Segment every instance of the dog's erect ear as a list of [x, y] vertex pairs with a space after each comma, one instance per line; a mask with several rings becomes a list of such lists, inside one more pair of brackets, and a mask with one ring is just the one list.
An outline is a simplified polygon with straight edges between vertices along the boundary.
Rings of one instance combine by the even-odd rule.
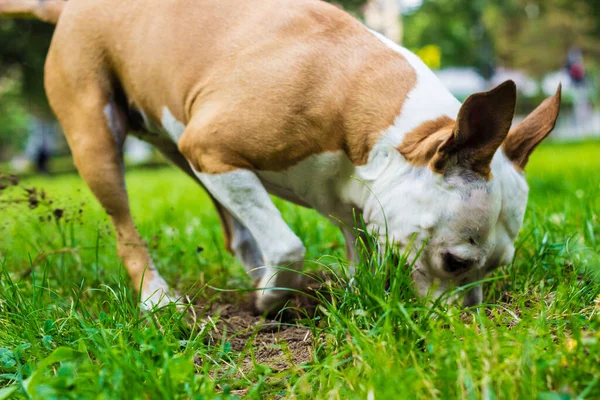
[[528, 162], [530, 155], [538, 144], [553, 130], [560, 110], [561, 96], [561, 84], [554, 95], [548, 98], [510, 132], [502, 146], [504, 152], [508, 159], [518, 168], [523, 170]]
[[510, 128], [515, 110], [516, 98], [516, 87], [514, 82], [509, 80], [488, 92], [472, 94], [463, 104], [459, 112], [452, 135], [440, 145], [431, 161], [431, 166], [434, 171], [442, 171], [448, 167], [448, 162], [455, 159], [458, 164], [468, 168], [487, 179], [491, 178], [491, 169], [490, 165], [495, 153], [505, 139]]

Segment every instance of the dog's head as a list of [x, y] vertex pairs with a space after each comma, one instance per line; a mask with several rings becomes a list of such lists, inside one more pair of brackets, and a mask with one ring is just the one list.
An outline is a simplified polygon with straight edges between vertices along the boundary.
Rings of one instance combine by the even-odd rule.
[[[379, 165], [377, 177], [371, 181], [372, 192], [364, 210], [365, 221], [372, 232], [380, 236], [382, 244], [387, 241], [402, 250], [409, 246], [423, 250], [415, 262], [412, 276], [419, 293], [437, 295], [452, 286], [465, 284], [479, 280], [488, 272], [499, 266], [510, 262], [514, 254], [514, 241], [522, 224], [527, 202], [528, 188], [523, 171], [531, 152], [553, 129], [560, 108], [560, 89], [517, 126], [510, 130], [515, 109], [516, 87], [511, 80], [488, 92], [471, 95], [463, 104], [455, 120], [447, 117], [425, 123], [405, 136], [401, 145], [397, 148], [380, 144], [373, 150], [372, 164]], [[481, 300], [481, 291], [478, 287], [467, 295], [465, 304], [478, 304]], [[417, 256], [414, 250], [411, 257]]]

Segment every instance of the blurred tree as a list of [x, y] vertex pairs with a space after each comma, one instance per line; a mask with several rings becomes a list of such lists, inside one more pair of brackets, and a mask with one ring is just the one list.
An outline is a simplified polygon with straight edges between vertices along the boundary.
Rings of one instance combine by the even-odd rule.
[[404, 45], [409, 48], [418, 52], [422, 48], [429, 45], [437, 45], [441, 51], [441, 67], [458, 66], [471, 66], [476, 68], [483, 76], [488, 77], [492, 75], [495, 62], [492, 41], [482, 22], [482, 18], [485, 0], [424, 0], [421, 6], [404, 17], [404, 29], [406, 33], [404, 39]]
[[0, 158], [4, 159], [8, 158], [17, 151], [23, 150], [28, 136], [27, 132], [29, 121], [28, 114], [32, 114], [43, 120], [52, 119], [53, 117], [45, 96], [43, 81], [43, 68], [45, 59], [54, 28], [52, 25], [39, 22], [8, 19], [0, 19]]
[[600, 46], [597, 35], [600, 31], [600, 2], [594, 0], [492, 0], [484, 11], [484, 24], [495, 39], [496, 54], [503, 65], [523, 70], [539, 79], [546, 73], [564, 68], [569, 49], [576, 48], [582, 49], [588, 62], [600, 61]]
[[54, 26], [36, 21], [30, 21], [7, 19], [0, 19], [0, 79], [7, 79], [8, 75], [12, 77], [19, 76], [22, 82], [21, 87], [22, 93], [32, 111], [41, 114], [48, 114], [49, 110], [46, 99], [43, 86], [43, 68]]

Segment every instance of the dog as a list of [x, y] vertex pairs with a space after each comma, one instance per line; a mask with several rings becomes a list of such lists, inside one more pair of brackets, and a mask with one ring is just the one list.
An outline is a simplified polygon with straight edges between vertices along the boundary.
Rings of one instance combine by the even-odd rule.
[[[255, 307], [262, 312], [279, 308], [291, 292], [272, 288], [298, 289], [305, 250], [302, 242], [290, 229], [270, 199], [269, 193], [317, 211], [342, 229], [350, 262], [358, 262], [357, 237], [364, 233], [351, 229], [358, 214], [384, 247], [389, 244], [403, 251], [409, 244], [422, 250], [410, 274], [418, 294], [438, 296], [449, 287], [474, 283], [513, 258], [515, 240], [523, 221], [529, 190], [523, 171], [534, 148], [553, 130], [560, 108], [561, 88], [511, 130], [516, 98], [516, 85], [510, 80], [487, 92], [473, 94], [461, 104], [416, 55], [362, 25], [345, 11], [319, 0], [89, 0], [30, 2], [0, 0], [0, 13], [31, 17], [57, 23], [45, 67], [45, 87], [49, 102], [65, 132], [78, 171], [111, 218], [116, 232], [118, 251], [145, 308], [161, 306], [177, 300], [153, 264], [145, 244], [133, 224], [125, 185], [122, 148], [129, 132], [150, 143], [209, 192], [221, 220], [227, 248], [238, 257], [256, 283]], [[482, 301], [482, 285], [476, 285], [465, 294], [464, 305], [476, 305]]]

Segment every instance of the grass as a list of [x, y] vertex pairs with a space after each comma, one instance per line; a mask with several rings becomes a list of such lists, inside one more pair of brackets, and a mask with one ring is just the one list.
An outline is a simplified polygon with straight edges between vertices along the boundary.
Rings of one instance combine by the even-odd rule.
[[[239, 349], [232, 345], [237, 331], [218, 331], [219, 314], [209, 315], [206, 307], [195, 324], [172, 308], [141, 315], [118, 258], [108, 218], [76, 175], [29, 179], [3, 192], [0, 202], [0, 267], [0, 398], [194, 398], [297, 398], [535, 399], [600, 398], [600, 183], [600, 142], [546, 145], [536, 151], [527, 170], [531, 188], [530, 203], [513, 263], [498, 270], [486, 280], [484, 305], [471, 312], [439, 303], [432, 305], [412, 297], [406, 273], [385, 258], [367, 259], [359, 266], [354, 290], [334, 285], [332, 298], [323, 301], [318, 317], [295, 322], [306, 329], [313, 348], [308, 360], [283, 367], [261, 361], [257, 354], [265, 345], [255, 341]], [[189, 178], [171, 169], [134, 171], [126, 176], [134, 217], [164, 277], [180, 291], [199, 296], [200, 302], [225, 302], [243, 298], [243, 294], [214, 290], [248, 288], [250, 283], [239, 263], [223, 250], [219, 223], [206, 195]], [[287, 221], [308, 247], [307, 270], [315, 271], [344, 265], [342, 234], [313, 212], [277, 201]], [[5, 203], [9, 200], [28, 198], [22, 187], [37, 187], [37, 207], [30, 210], [30, 203]], [[267, 347], [280, 347], [292, 357], [293, 349], [284, 341]], [[394, 275], [388, 291], [385, 277]]]

